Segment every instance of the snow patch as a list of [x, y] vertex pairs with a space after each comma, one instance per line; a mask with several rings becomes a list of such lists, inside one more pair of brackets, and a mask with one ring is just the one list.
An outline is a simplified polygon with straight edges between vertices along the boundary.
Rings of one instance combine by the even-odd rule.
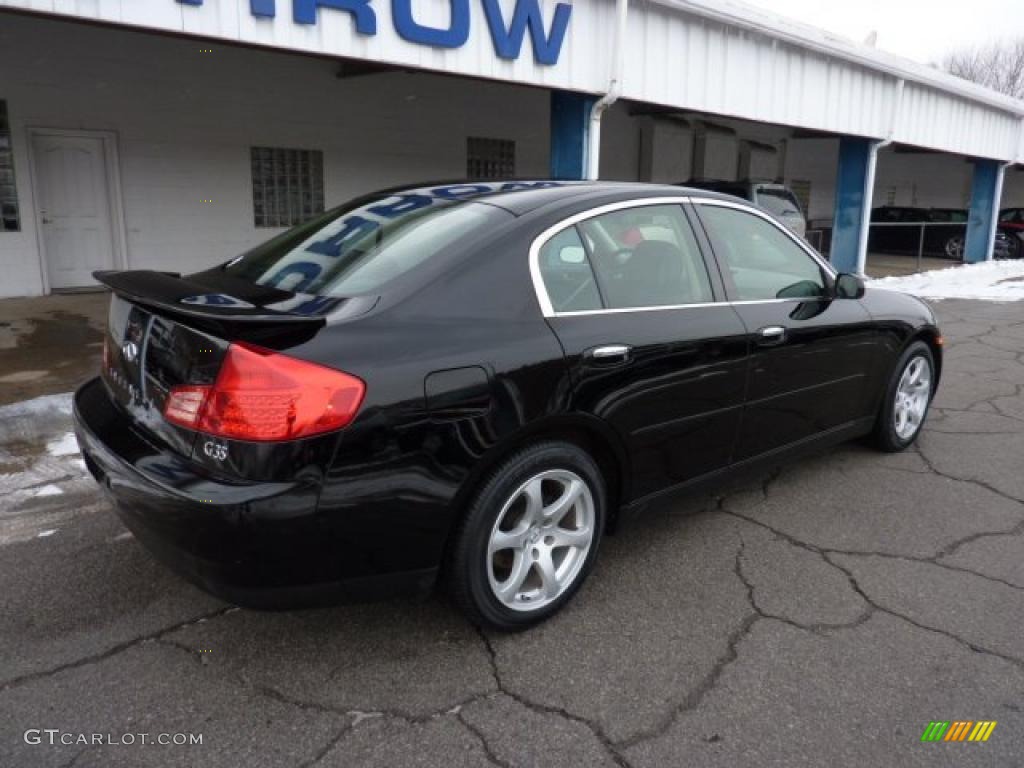
[[36, 536], [38, 538], [43, 538], [48, 537], [53, 535], [58, 531], [55, 529], [49, 529], [38, 532]]
[[63, 495], [63, 490], [55, 484], [48, 484], [35, 491], [34, 496], [37, 497], [41, 497], [59, 495]]
[[61, 393], [63, 394], [47, 395], [0, 406], [0, 421], [22, 416], [56, 412], [70, 416], [72, 412], [72, 403], [73, 393]]
[[67, 432], [62, 437], [49, 441], [46, 446], [48, 454], [55, 457], [75, 455], [79, 455], [79, 447], [77, 441], [73, 432]]
[[870, 281], [870, 286], [912, 294], [931, 299], [968, 299], [1003, 302], [1024, 300], [1024, 260], [1001, 260], [953, 267], [906, 276], [875, 279]]

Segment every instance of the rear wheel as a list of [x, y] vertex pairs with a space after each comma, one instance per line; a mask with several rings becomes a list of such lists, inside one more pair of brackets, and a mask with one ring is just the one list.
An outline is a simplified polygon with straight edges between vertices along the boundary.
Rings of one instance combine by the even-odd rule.
[[917, 437], [928, 411], [933, 393], [934, 371], [934, 359], [928, 344], [917, 340], [909, 346], [901, 356], [889, 381], [874, 431], [875, 444], [882, 450], [889, 452], [902, 451], [912, 444]]
[[521, 451], [504, 462], [480, 488], [458, 530], [447, 568], [452, 596], [475, 624], [506, 631], [525, 629], [553, 615], [573, 597], [595, 561], [606, 514], [606, 492], [599, 468], [587, 453], [571, 443], [546, 442]]

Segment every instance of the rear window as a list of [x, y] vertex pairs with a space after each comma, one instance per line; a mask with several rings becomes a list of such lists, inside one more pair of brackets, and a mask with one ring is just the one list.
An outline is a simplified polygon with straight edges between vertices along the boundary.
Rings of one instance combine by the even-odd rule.
[[476, 234], [483, 234], [511, 216], [495, 206], [410, 193], [359, 201], [336, 209], [280, 235], [228, 263], [224, 268], [229, 274], [260, 284], [294, 292], [339, 297], [369, 293]]
[[797, 214], [801, 213], [799, 202], [791, 192], [782, 188], [761, 187], [757, 188], [757, 204], [777, 216]]

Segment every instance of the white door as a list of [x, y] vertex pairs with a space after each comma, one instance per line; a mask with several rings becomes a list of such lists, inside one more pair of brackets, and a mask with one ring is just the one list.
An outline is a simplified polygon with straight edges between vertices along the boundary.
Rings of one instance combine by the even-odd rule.
[[33, 139], [34, 164], [37, 176], [39, 211], [47, 271], [51, 289], [83, 287], [97, 284], [91, 273], [95, 270], [112, 268], [114, 262], [112, 225], [104, 143], [101, 138], [85, 136], [60, 136], [36, 135]]

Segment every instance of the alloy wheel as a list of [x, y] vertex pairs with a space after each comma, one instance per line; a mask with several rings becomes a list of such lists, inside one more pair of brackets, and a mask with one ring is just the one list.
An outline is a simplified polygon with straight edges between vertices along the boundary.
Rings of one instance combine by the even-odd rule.
[[896, 390], [893, 413], [894, 429], [900, 440], [910, 440], [919, 429], [925, 417], [931, 395], [931, 367], [925, 356], [915, 356], [910, 359], [903, 372]]
[[533, 611], [548, 605], [569, 589], [580, 575], [595, 535], [595, 502], [590, 488], [580, 476], [568, 470], [557, 469], [538, 473], [518, 487], [505, 502], [491, 531], [486, 554], [486, 565], [489, 583], [494, 594], [503, 605], [518, 611]]
[[945, 249], [947, 257], [959, 261], [963, 261], [964, 243], [964, 238], [961, 236], [956, 236], [951, 238], [946, 242]]

